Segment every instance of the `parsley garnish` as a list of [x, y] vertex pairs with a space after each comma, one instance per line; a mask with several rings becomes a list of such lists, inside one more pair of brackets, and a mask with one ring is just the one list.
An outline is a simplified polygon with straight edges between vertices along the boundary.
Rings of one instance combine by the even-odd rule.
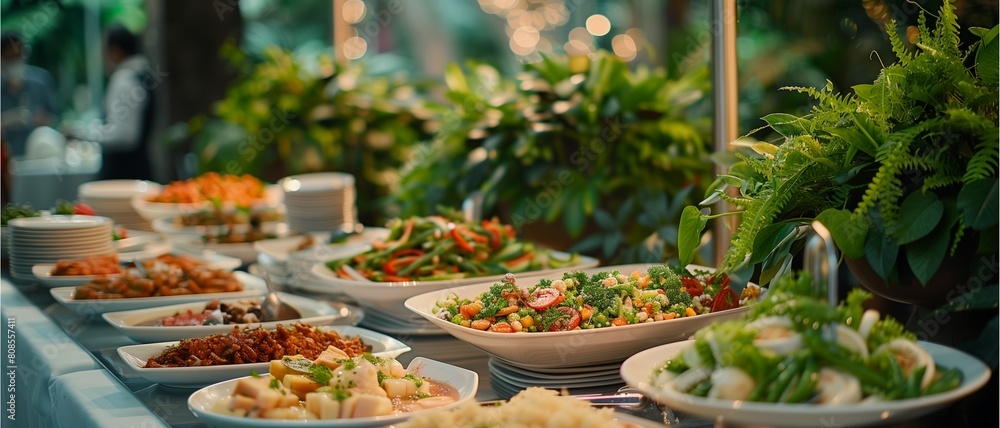
[[380, 371], [377, 372], [378, 383], [381, 387], [382, 386], [384, 382], [389, 376]]
[[340, 363], [341, 363], [346, 370], [351, 370], [355, 368], [357, 363], [354, 359], [349, 358], [347, 359], [341, 359], [336, 361]]
[[323, 385], [327, 385], [332, 378], [333, 374], [331, 370], [327, 367], [319, 364], [314, 364], [309, 368], [309, 372], [316, 383]]
[[339, 402], [342, 402], [351, 396], [351, 393], [350, 393], [344, 389], [339, 388], [335, 388], [329, 393], [333, 399]]
[[404, 376], [404, 379], [407, 379], [414, 383], [414, 384], [417, 388], [421, 387], [424, 381], [424, 380], [418, 377], [411, 373], [409, 373]]
[[377, 357], [370, 353], [364, 353], [361, 357], [374, 365], [378, 366], [382, 366], [386, 365], [386, 359], [384, 358]]
[[255, 370], [251, 370], [250, 373], [251, 376], [255, 378], [259, 378], [260, 376], [260, 374]]

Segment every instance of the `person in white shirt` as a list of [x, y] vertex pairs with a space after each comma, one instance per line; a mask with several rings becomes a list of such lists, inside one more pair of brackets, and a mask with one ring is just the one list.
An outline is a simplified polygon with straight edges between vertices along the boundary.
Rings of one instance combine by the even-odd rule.
[[106, 30], [105, 59], [112, 70], [105, 97], [103, 122], [89, 125], [71, 123], [63, 128], [67, 135], [81, 139], [101, 143], [103, 152], [102, 179], [152, 179], [152, 173], [147, 151], [153, 123], [154, 91], [159, 82], [147, 60], [139, 51], [139, 39], [123, 26], [115, 25]]

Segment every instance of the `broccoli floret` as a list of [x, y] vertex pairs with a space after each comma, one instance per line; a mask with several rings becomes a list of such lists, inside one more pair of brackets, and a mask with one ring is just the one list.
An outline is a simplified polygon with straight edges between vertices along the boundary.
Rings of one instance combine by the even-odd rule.
[[649, 287], [668, 290], [677, 289], [681, 288], [682, 284], [679, 276], [666, 265], [656, 265], [650, 267], [647, 271], [650, 277]]
[[562, 278], [565, 281], [571, 279], [575, 281], [578, 287], [582, 286], [585, 284], [589, 283], [589, 277], [583, 272], [581, 271], [565, 272]]
[[519, 287], [510, 283], [503, 282], [499, 283], [495, 283], [489, 290], [481, 295], [481, 300], [483, 307], [481, 311], [477, 314], [476, 319], [480, 319], [494, 316], [499, 311], [505, 308], [509, 305], [507, 297], [503, 296], [506, 294], [512, 294], [519, 295], [521, 291]]
[[596, 273], [590, 277], [588, 282], [597, 283], [601, 283], [604, 279], [609, 277], [612, 274], [609, 272], [600, 272]]
[[679, 288], [670, 288], [666, 289], [666, 296], [671, 304], [682, 304], [686, 307], [691, 305], [693, 301], [692, 296], [683, 288], [677, 287]]
[[584, 302], [600, 310], [608, 309], [614, 307], [617, 311], [617, 303], [616, 299], [619, 295], [619, 292], [611, 288], [605, 287], [599, 282], [586, 282], [580, 289], [580, 294], [583, 298]]
[[690, 306], [682, 303], [677, 303], [673, 304], [667, 309], [663, 312], [667, 313], [671, 312], [676, 314], [680, 317], [685, 315], [686, 309]]

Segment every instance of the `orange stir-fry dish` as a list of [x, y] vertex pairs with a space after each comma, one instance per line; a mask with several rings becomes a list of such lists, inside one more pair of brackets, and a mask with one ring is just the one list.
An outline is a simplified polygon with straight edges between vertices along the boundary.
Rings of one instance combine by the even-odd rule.
[[243, 284], [229, 271], [210, 268], [193, 259], [169, 255], [163, 255], [152, 261], [143, 262], [148, 275], [144, 276], [136, 270], [126, 270], [122, 276], [97, 278], [76, 288], [74, 299], [113, 299], [198, 294], [243, 291]]
[[221, 174], [214, 172], [209, 172], [198, 177], [182, 181], [176, 181], [164, 186], [159, 194], [149, 198], [149, 202], [170, 203], [199, 203], [211, 200], [222, 202], [233, 202], [240, 206], [248, 206], [256, 200], [262, 199], [265, 195], [265, 187], [259, 179], [247, 174], [241, 176], [228, 174]]
[[122, 273], [117, 254], [96, 256], [78, 260], [62, 260], [58, 261], [55, 268], [51, 271], [51, 275], [56, 276], [89, 275], [117, 275]]

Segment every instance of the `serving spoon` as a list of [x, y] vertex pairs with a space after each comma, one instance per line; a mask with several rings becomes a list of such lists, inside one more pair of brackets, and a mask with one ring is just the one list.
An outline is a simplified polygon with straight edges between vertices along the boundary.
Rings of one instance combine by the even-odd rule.
[[275, 321], [300, 318], [301, 314], [297, 310], [280, 299], [270, 274], [264, 272], [263, 278], [267, 287], [268, 293], [262, 300], [261, 305], [262, 314], [264, 319], [261, 321]]

